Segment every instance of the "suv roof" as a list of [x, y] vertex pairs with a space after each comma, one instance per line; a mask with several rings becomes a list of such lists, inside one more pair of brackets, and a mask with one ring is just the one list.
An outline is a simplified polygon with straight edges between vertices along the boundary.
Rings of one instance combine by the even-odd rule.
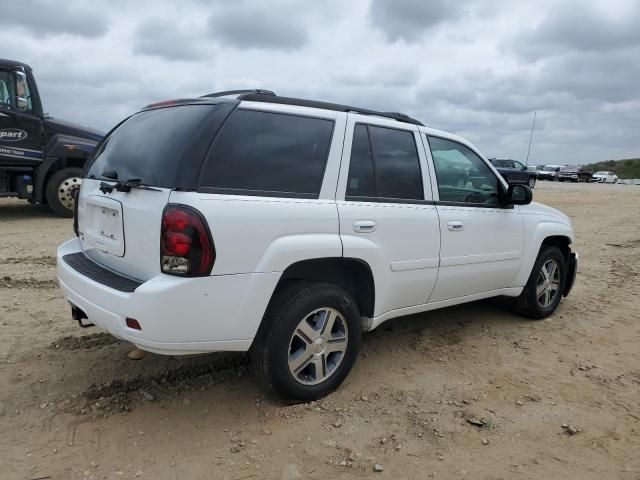
[[376, 116], [393, 119], [400, 122], [423, 126], [423, 123], [405, 114], [397, 112], [385, 112], [347, 105], [328, 102], [290, 97], [283, 97], [276, 95], [273, 91], [262, 89], [253, 89], [249, 90], [233, 90], [217, 92], [205, 95], [197, 99], [179, 99], [156, 103], [147, 106], [145, 109], [153, 108], [175, 104], [198, 103], [216, 103], [224, 97], [232, 96], [236, 96], [236, 100], [288, 105], [308, 107], [343, 112], [349, 112]]

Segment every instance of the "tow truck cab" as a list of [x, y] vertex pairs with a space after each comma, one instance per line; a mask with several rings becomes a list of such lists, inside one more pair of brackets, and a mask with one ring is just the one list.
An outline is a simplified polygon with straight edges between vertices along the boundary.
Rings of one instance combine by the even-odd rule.
[[81, 183], [81, 172], [85, 162], [103, 136], [101, 132], [87, 127], [51, 117], [44, 112], [32, 70], [27, 64], [15, 61], [0, 59], [0, 197], [19, 197], [35, 204], [45, 203], [59, 215], [69, 217], [73, 215], [75, 194]]

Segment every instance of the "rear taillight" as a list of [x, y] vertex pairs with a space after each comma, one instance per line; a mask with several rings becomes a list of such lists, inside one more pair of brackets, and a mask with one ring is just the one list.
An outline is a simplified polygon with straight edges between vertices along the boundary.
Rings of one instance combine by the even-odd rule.
[[209, 275], [215, 260], [215, 248], [206, 222], [201, 213], [190, 206], [169, 204], [165, 208], [162, 216], [160, 246], [161, 256], [161, 269], [163, 273], [182, 276], [202, 276]]

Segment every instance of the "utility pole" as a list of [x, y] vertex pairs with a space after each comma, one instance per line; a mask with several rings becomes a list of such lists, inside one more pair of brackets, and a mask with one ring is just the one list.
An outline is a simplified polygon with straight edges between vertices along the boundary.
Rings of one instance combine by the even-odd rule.
[[534, 129], [537, 112], [538, 111], [535, 111], [531, 130], [530, 137], [527, 154], [526, 158], [525, 165], [528, 166], [528, 163], [531, 146]]

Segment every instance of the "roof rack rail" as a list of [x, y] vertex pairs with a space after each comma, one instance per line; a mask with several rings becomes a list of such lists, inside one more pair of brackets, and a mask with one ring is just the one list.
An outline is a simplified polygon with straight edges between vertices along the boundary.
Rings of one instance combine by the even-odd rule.
[[273, 92], [256, 90], [251, 90], [238, 95], [237, 99], [240, 100], [269, 103], [273, 103], [324, 109], [333, 111], [348, 112], [390, 118], [400, 122], [407, 123], [415, 125], [424, 126], [422, 122], [402, 113], [392, 112], [384, 112], [351, 106], [320, 101], [301, 99], [297, 98], [276, 96]]
[[200, 98], [211, 98], [227, 96], [234, 95], [239, 95], [251, 93], [267, 95], [273, 96], [277, 95], [272, 91], [263, 89], [242, 89], [238, 90], [232, 90], [217, 92], [205, 95]]

